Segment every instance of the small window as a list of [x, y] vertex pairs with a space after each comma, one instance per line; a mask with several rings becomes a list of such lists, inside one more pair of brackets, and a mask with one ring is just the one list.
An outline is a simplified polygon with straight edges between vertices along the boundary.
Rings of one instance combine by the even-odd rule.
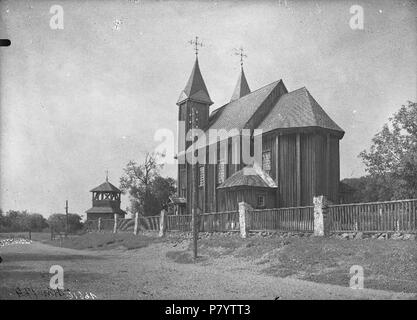
[[263, 195], [257, 195], [257, 207], [262, 208], [266, 207], [265, 206], [265, 195], [261, 194]]
[[199, 185], [200, 187], [204, 187], [205, 183], [205, 168], [204, 166], [200, 166], [199, 169]]
[[220, 184], [224, 182], [225, 178], [225, 165], [223, 160], [220, 160], [217, 166], [218, 176], [217, 175], [217, 180], [218, 184]]
[[271, 169], [271, 153], [268, 149], [268, 151], [264, 151], [262, 154], [262, 169], [268, 173]]

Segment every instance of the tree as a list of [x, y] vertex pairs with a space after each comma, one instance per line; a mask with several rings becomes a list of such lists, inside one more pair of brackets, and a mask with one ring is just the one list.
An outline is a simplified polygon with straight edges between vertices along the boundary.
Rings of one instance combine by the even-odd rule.
[[[48, 221], [48, 225], [56, 232], [65, 232], [66, 230], [66, 214], [62, 214], [56, 213], [49, 216]], [[68, 216], [68, 223], [69, 227], [68, 228], [69, 233], [73, 233], [81, 229], [83, 225], [81, 221], [82, 217], [81, 216], [77, 214], [69, 213]]]
[[39, 232], [48, 227], [48, 225], [46, 220], [41, 214], [35, 213], [33, 213], [29, 215], [29, 220], [28, 222], [29, 230], [37, 232]]
[[403, 105], [400, 109], [393, 117], [389, 118], [389, 123], [384, 125], [381, 131], [376, 134], [372, 140], [372, 144], [369, 151], [364, 150], [359, 155], [363, 160], [366, 166], [366, 170], [372, 177], [380, 179], [391, 191], [390, 199], [385, 200], [412, 198], [417, 198], [417, 103], [408, 101], [408, 105]]
[[143, 163], [138, 165], [135, 161], [130, 161], [124, 170], [124, 174], [120, 179], [120, 187], [123, 192], [128, 192], [130, 197], [131, 206], [129, 210], [135, 214], [137, 213], [148, 216], [158, 214], [163, 206], [168, 200], [169, 196], [175, 194], [175, 181], [171, 178], [164, 178], [159, 173], [163, 166], [157, 162], [157, 155], [153, 153], [146, 153]]

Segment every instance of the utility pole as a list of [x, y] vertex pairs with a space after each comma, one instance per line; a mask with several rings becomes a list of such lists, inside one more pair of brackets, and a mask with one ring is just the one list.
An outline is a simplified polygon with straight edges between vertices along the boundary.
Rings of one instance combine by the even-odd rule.
[[65, 208], [66, 212], [66, 228], [65, 237], [67, 237], [68, 236], [69, 228], [68, 210], [68, 200], [66, 200], [66, 204]]
[[[198, 237], [197, 214], [197, 207], [198, 197], [197, 190], [198, 168], [198, 160], [192, 166], [192, 223], [193, 245], [193, 257], [195, 261], [197, 258], [197, 242]], [[195, 110], [191, 109], [192, 117], [192, 129], [196, 129], [196, 119]], [[194, 157], [196, 152], [195, 143], [196, 139], [193, 139], [192, 150]]]

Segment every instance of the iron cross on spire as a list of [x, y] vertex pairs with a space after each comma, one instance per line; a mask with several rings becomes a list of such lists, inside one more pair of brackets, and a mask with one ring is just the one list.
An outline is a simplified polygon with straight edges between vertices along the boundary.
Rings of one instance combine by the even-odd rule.
[[240, 56], [240, 62], [242, 69], [243, 67], [243, 59], [248, 57], [246, 56], [248, 55], [243, 54], [244, 50], [241, 46], [239, 49], [235, 49], [236, 52], [233, 54]]
[[200, 43], [198, 40], [199, 39], [197, 35], [195, 38], [195, 40], [190, 40], [189, 43], [194, 46], [195, 54], [197, 58], [199, 49], [198, 47], [200, 46], [200, 48], [204, 46], [203, 45], [201, 41]]

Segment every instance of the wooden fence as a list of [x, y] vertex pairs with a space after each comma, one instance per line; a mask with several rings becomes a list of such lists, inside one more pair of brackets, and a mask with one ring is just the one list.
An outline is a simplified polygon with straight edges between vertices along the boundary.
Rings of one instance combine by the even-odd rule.
[[167, 230], [170, 231], [191, 231], [192, 229], [192, 224], [191, 226], [192, 220], [192, 216], [190, 215], [167, 215]]
[[158, 216], [140, 216], [139, 220], [139, 224], [141, 230], [142, 229], [154, 231], [159, 231], [160, 218], [159, 214]]
[[258, 209], [249, 211], [249, 227], [250, 231], [273, 230], [279, 231], [310, 232], [314, 231], [314, 206], [307, 206], [305, 207], [277, 208], [273, 209]]
[[211, 213], [206, 213], [199, 215], [199, 230], [202, 232], [218, 232], [235, 231], [239, 230], [239, 211], [225, 211], [227, 212]]
[[[235, 231], [239, 231], [239, 215], [238, 211], [226, 211], [228, 212], [205, 213], [197, 216], [199, 228], [199, 232], [216, 232]], [[192, 231], [192, 215], [167, 215], [167, 231]]]
[[417, 198], [410, 200], [402, 200], [382, 202], [360, 203], [337, 205], [330, 205], [328, 218], [330, 231], [335, 232], [347, 232], [351, 231], [374, 232], [408, 232], [412, 233], [417, 231]]
[[[402, 232], [417, 233], [417, 199], [384, 202], [360, 203], [336, 205], [329, 205], [327, 217], [329, 232], [353, 232], [357, 231], [368, 232]], [[300, 207], [265, 209], [252, 209], [248, 211], [248, 225], [250, 231], [258, 231], [271, 230], [287, 232], [314, 232], [314, 206]], [[232, 211], [213, 213], [205, 213], [197, 216], [200, 232], [214, 232], [239, 231], [239, 211]], [[192, 215], [166, 215], [166, 221], [167, 231], [192, 231]], [[160, 216], [139, 216], [139, 230], [159, 231]], [[117, 219], [117, 231], [134, 231], [134, 219]], [[101, 231], [114, 231], [114, 219], [101, 219]], [[98, 231], [98, 220], [86, 221], [85, 228], [89, 231]]]

